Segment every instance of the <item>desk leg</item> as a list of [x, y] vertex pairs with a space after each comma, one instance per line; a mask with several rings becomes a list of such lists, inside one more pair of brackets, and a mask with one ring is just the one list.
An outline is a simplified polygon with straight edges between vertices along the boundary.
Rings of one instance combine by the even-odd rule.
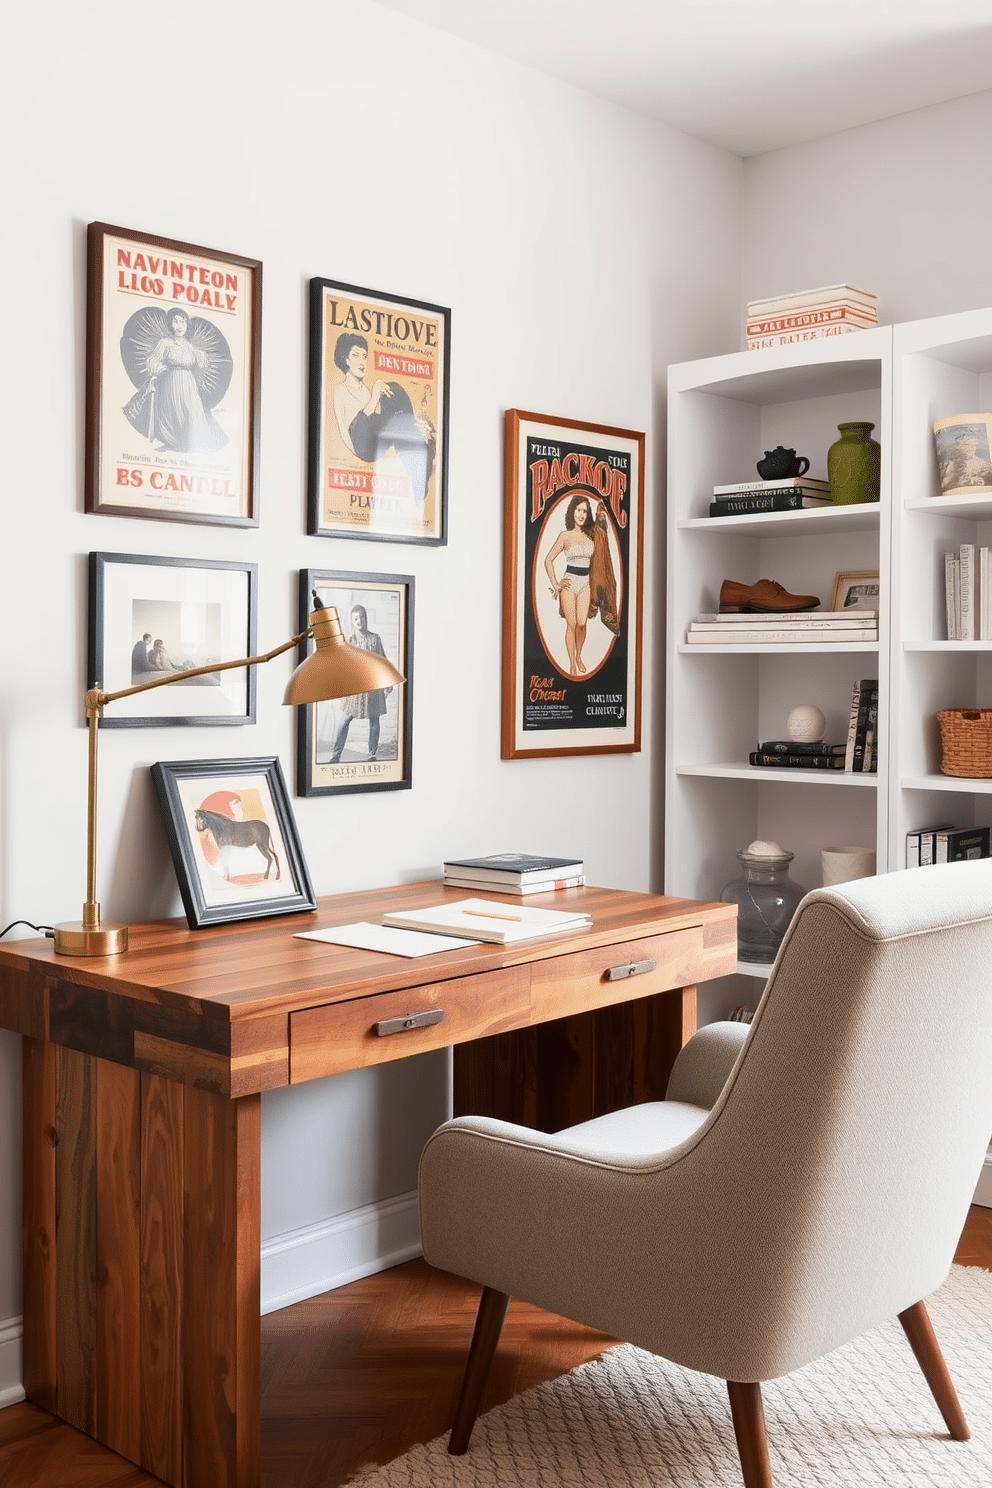
[[260, 1098], [234, 1100], [39, 1041], [24, 1039], [24, 1379], [28, 1397], [177, 1488], [260, 1488]]

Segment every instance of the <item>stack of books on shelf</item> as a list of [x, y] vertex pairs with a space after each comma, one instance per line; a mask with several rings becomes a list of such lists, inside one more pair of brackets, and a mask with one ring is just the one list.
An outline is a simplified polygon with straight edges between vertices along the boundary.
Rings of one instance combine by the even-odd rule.
[[825, 338], [878, 325], [877, 294], [855, 286], [839, 284], [748, 302], [746, 317], [746, 345], [748, 350]]
[[582, 886], [585, 882], [583, 860], [566, 857], [541, 856], [517, 853], [504, 853], [466, 859], [446, 861], [443, 866], [445, 885], [464, 888], [485, 889], [496, 892], [520, 896]]
[[790, 739], [760, 742], [756, 750], [749, 753], [749, 764], [763, 769], [767, 767], [827, 770], [844, 770], [845, 764], [846, 744], [827, 742], [804, 743]]
[[701, 613], [689, 626], [686, 639], [689, 644], [785, 644], [878, 642], [878, 615], [876, 610], [851, 608], [847, 610], [822, 612], [802, 611], [763, 613]]
[[992, 857], [992, 834], [989, 827], [960, 828], [946, 823], [909, 831], [906, 837], [906, 867], [928, 866], [937, 863], [963, 861]]
[[771, 512], [780, 512], [832, 505], [829, 486], [826, 480], [803, 477], [733, 483], [713, 486], [713, 499], [709, 505], [708, 515], [713, 518]]
[[845, 770], [855, 773], [877, 773], [878, 747], [878, 679], [860, 679], [854, 684], [845, 754]]
[[992, 640], [992, 551], [987, 547], [976, 548], [974, 544], [961, 544], [957, 552], [945, 553], [945, 591], [947, 640]]

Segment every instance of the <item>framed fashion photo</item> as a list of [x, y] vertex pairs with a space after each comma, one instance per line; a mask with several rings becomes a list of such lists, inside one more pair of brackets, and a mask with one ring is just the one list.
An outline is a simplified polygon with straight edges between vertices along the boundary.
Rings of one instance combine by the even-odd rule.
[[510, 409], [505, 416], [503, 645], [501, 757], [507, 759], [640, 750], [644, 434], [627, 430]]
[[85, 511], [89, 512], [235, 526], [257, 526], [261, 292], [260, 261], [96, 222], [89, 224], [87, 238], [87, 303]]
[[842, 571], [835, 574], [830, 607], [830, 611], [839, 611], [847, 609], [871, 609], [877, 611], [879, 607], [879, 589], [880, 577], [878, 569], [864, 571]]
[[316, 902], [278, 757], [244, 759], [158, 762], [150, 768], [188, 922], [192, 929], [247, 919], [313, 910]]
[[[367, 791], [409, 789], [412, 783], [412, 732], [414, 577], [407, 575], [337, 572], [309, 569], [300, 572], [300, 630], [307, 629], [310, 612], [319, 604], [336, 608], [346, 642], [385, 657], [406, 677], [403, 685], [301, 706], [298, 711], [297, 795], [308, 796]], [[300, 661], [314, 649], [311, 641], [301, 643]]]
[[315, 277], [310, 282], [309, 483], [308, 533], [317, 535], [437, 545], [446, 543], [450, 309]]
[[[89, 553], [88, 686], [112, 693], [175, 673], [255, 655], [257, 611], [257, 568], [256, 564], [102, 552]], [[100, 715], [100, 727], [203, 726], [251, 724], [255, 721], [255, 667], [211, 672], [117, 700]]]

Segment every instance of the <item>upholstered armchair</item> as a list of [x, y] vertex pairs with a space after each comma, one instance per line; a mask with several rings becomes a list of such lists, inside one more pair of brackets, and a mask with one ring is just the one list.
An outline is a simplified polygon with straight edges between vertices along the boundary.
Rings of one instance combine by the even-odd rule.
[[807, 894], [792, 922], [751, 1026], [719, 1024], [700, 1029], [679, 1055], [665, 1100], [622, 1110], [550, 1135], [491, 1119], [463, 1117], [439, 1127], [424, 1149], [420, 1180], [423, 1248], [429, 1263], [476, 1281], [484, 1287], [449, 1451], [466, 1451], [511, 1294], [695, 1369], [726, 1379], [745, 1485], [772, 1488], [760, 1387], [898, 1314], [952, 1438], [965, 1439], [968, 1429], [923, 1302], [946, 1279], [992, 1130], [992, 861], [902, 871]]

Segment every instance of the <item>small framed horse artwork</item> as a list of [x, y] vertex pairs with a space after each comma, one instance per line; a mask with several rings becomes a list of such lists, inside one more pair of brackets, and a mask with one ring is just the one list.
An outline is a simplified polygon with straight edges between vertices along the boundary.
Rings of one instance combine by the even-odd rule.
[[193, 929], [247, 919], [316, 909], [316, 902], [278, 756], [247, 759], [159, 762], [150, 767], [188, 922]]

